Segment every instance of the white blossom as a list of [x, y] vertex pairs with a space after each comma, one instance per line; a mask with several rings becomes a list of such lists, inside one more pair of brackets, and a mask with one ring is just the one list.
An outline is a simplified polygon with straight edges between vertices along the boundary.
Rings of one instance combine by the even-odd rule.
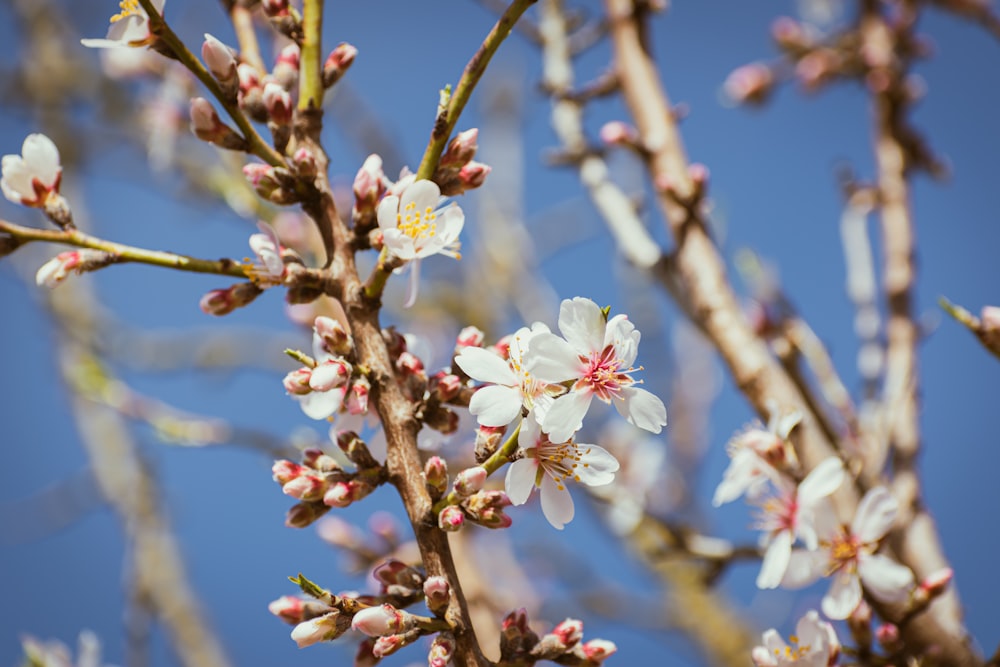
[[[110, 18], [110, 24], [106, 37], [102, 39], [89, 38], [80, 40], [84, 46], [95, 48], [141, 47], [150, 44], [155, 38], [150, 29], [150, 17], [137, 0], [121, 0], [119, 4], [122, 11]], [[152, 0], [152, 4], [157, 13], [162, 17], [165, 0]]]
[[54, 143], [44, 134], [34, 133], [27, 136], [23, 142], [21, 155], [5, 155], [2, 159], [2, 178], [0, 178], [0, 188], [7, 199], [15, 203], [35, 207], [43, 207], [50, 195], [58, 193], [62, 172], [59, 153]]

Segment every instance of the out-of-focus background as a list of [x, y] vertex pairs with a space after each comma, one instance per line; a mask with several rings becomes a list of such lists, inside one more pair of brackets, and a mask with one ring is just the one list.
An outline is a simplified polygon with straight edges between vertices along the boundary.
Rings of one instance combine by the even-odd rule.
[[[99, 329], [111, 372], [134, 392], [194, 415], [219, 416], [240, 430], [229, 445], [184, 446], [139, 420], [130, 422], [132, 438], [152, 477], [205, 615], [233, 664], [341, 664], [353, 654], [350, 639], [299, 651], [266, 604], [295, 588], [285, 577], [300, 572], [334, 590], [371, 590], [363, 573], [343, 571], [348, 559], [309, 530], [283, 527], [289, 500], [269, 478], [273, 455], [247, 443], [279, 446], [327, 438], [325, 424], [310, 421], [283, 392], [280, 377], [294, 366], [281, 349], [309, 346], [305, 331], [290, 322], [278, 289], [222, 320], [200, 312], [197, 299], [227, 280], [126, 264], [83, 278], [101, 305], [79, 300]], [[718, 363], [683, 322], [662, 291], [624, 263], [570, 168], [550, 165], [558, 142], [550, 127], [550, 101], [540, 89], [540, 51], [528, 36], [515, 32], [496, 57], [458, 127], [480, 127], [480, 160], [495, 167], [483, 188], [458, 200], [467, 214], [463, 262], [437, 257], [427, 261], [418, 307], [402, 311], [403, 278], [390, 285], [386, 320], [438, 346], [425, 361], [431, 371], [448, 362], [452, 337], [467, 322], [486, 328], [490, 342], [535, 318], [555, 326], [559, 299], [582, 295], [630, 315], [644, 334], [640, 354], [646, 386], [666, 399], [671, 426], [653, 440], [666, 459], [651, 496], [660, 510], [740, 543], [752, 542], [751, 515], [740, 502], [714, 511], [708, 502], [727, 462], [723, 445], [753, 415]], [[761, 109], [734, 108], [720, 92], [728, 73], [745, 62], [776, 57], [769, 26], [778, 15], [799, 16], [824, 29], [850, 17], [849, 2], [677, 1], [653, 22], [654, 48], [673, 102], [686, 109], [682, 127], [690, 158], [708, 166], [716, 236], [728, 261], [750, 247], [778, 274], [784, 290], [827, 345], [849, 388], [860, 390], [853, 307], [846, 295], [839, 223], [844, 204], [837, 173], [848, 168], [862, 180], [873, 178], [871, 112], [861, 87], [843, 83], [811, 96], [789, 83]], [[1000, 44], [973, 23], [930, 11], [921, 26], [934, 50], [916, 69], [927, 91], [913, 121], [951, 168], [947, 180], [914, 179], [913, 201], [919, 246], [918, 305], [927, 336], [921, 350], [924, 492], [954, 567], [970, 630], [988, 653], [998, 641], [996, 565], [996, 397], [1000, 391], [1000, 365], [935, 305], [941, 294], [972, 309], [1000, 303], [996, 171]], [[187, 133], [187, 83], [138, 78], [100, 79], [102, 53], [81, 46], [78, 38], [103, 36], [115, 3], [9, 0], [0, 5], [0, 154], [17, 153], [28, 132], [46, 132], [64, 154], [63, 192], [92, 233], [124, 243], [206, 257], [244, 257], [256, 219], [243, 200], [221, 202], [210, 194], [218, 174], [216, 152]], [[58, 368], [61, 351], [53, 317], [33, 279], [35, 268], [61, 250], [36, 244], [0, 261], [0, 430], [0, 665], [18, 665], [21, 633], [73, 643], [84, 628], [100, 636], [108, 663], [124, 664], [144, 640], [150, 666], [176, 664], [167, 640], [155, 624], [148, 635], [130, 595], [130, 568], [121, 524], [97, 491]], [[325, 43], [352, 42], [360, 55], [328, 100], [326, 127], [332, 178], [346, 190], [367, 154], [382, 152], [390, 178], [423, 155], [440, 88], [455, 81], [496, 17], [483, 3], [327, 3]], [[666, 591], [621, 543], [580, 489], [574, 489], [579, 517], [559, 533], [545, 523], [536, 501], [511, 511], [513, 551], [494, 558], [483, 575], [496, 587], [517, 590], [538, 620], [555, 623], [570, 615], [584, 617], [586, 636], [613, 639], [620, 649], [612, 664], [704, 664], [700, 652], [661, 615]], [[817, 607], [822, 592], [755, 591], [756, 562], [729, 567], [718, 585], [754, 633], [775, 625], [786, 636], [803, 610]], [[234, 34], [219, 3], [169, 0], [165, 16], [196, 52], [206, 31], [235, 46]], [[638, 199], [641, 214], [659, 239], [667, 238], [633, 157], [613, 151], [607, 157], [615, 180]], [[366, 531], [373, 512], [380, 527], [403, 513], [390, 488], [336, 515]], [[627, 117], [618, 101], [596, 100], [586, 108], [586, 130], [595, 143], [602, 123]], [[600, 76], [611, 58], [605, 41], [578, 57], [578, 83]], [[3, 201], [0, 217], [45, 228], [41, 214]], [[540, 583], [525, 590], [504, 580], [508, 559]], [[422, 650], [411, 647], [388, 664], [424, 663]], [[501, 282], [476, 272], [511, 270], [506, 293]], [[583, 440], [600, 443], [609, 433], [592, 425]], [[507, 553], [503, 536], [486, 535], [495, 554]], [[581, 2], [578, 19], [586, 25], [596, 8]], [[449, 452], [472, 447], [467, 435], [447, 445]], [[226, 354], [251, 366], [234, 369]]]

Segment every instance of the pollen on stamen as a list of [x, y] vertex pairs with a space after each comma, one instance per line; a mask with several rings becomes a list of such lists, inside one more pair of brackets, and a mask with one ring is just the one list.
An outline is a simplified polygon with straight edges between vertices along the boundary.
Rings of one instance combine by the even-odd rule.
[[110, 19], [110, 23], [115, 23], [127, 17], [128, 16], [140, 13], [141, 9], [138, 3], [138, 0], [121, 0], [119, 4], [121, 12], [112, 16]]

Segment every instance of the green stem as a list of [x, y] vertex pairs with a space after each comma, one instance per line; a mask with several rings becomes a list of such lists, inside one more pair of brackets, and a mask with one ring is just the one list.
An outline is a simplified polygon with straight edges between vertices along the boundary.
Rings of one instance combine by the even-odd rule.
[[447, 108], [436, 120], [429, 142], [417, 171], [416, 179], [428, 179], [433, 176], [444, 149], [461, 113], [495, 52], [510, 33], [513, 27], [522, 14], [538, 0], [514, 0], [496, 23], [479, 48], [467, 64], [463, 73], [450, 98]]
[[[510, 458], [518, 448], [518, 438], [521, 426], [520, 422], [515, 429], [501, 447], [488, 458], [481, 466], [487, 470], [487, 476], [491, 475], [509, 462]], [[432, 510], [435, 517], [448, 505], [456, 505], [463, 499], [453, 490], [434, 505]]]
[[172, 30], [161, 15], [156, 12], [151, 0], [139, 0], [140, 4], [149, 16], [150, 31], [161, 40], [184, 66], [194, 74], [219, 102], [239, 128], [244, 138], [249, 145], [249, 151], [274, 167], [287, 167], [285, 160], [275, 149], [262, 138], [236, 103], [225, 95], [217, 82], [199, 60], [184, 44]]
[[364, 293], [366, 298], [371, 299], [377, 299], [381, 297], [388, 279], [392, 273], [392, 269], [386, 264], [389, 254], [387, 249], [383, 248], [380, 253], [376, 266], [369, 277], [364, 286]]
[[301, 46], [300, 69], [300, 79], [298, 109], [302, 111], [320, 108], [324, 92], [322, 80], [321, 43], [321, 34], [324, 0], [304, 0], [303, 9], [303, 41]]
[[115, 255], [117, 263], [133, 262], [146, 264], [190, 272], [222, 275], [243, 278], [247, 278], [240, 263], [228, 259], [216, 260], [208, 260], [166, 252], [156, 251], [119, 244], [92, 236], [75, 229], [57, 230], [44, 230], [26, 227], [0, 220], [0, 233], [7, 234], [18, 240], [20, 244], [37, 241], [62, 244], [103, 251]]

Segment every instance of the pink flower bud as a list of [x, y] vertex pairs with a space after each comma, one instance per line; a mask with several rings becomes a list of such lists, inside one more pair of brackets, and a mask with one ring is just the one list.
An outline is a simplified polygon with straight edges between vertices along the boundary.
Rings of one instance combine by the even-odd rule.
[[449, 143], [439, 162], [439, 167], [444, 168], [460, 168], [466, 165], [475, 155], [478, 147], [477, 143], [478, 133], [477, 127], [457, 134]]
[[291, 632], [291, 636], [300, 649], [323, 641], [329, 641], [334, 639], [344, 632], [347, 626], [346, 620], [340, 618], [340, 612], [335, 610], [325, 615], [299, 623]]
[[290, 14], [289, 7], [289, 0], [261, 0], [261, 6], [266, 16], [270, 18], [276, 18], [286, 16]]
[[453, 657], [455, 648], [455, 642], [453, 637], [446, 633], [439, 633], [435, 638], [428, 653], [428, 667], [446, 667]]
[[408, 581], [413, 569], [401, 561], [391, 558], [377, 565], [372, 573], [373, 577], [385, 587], [402, 583], [401, 577], [403, 581]]
[[446, 578], [442, 576], [432, 576], [427, 578], [423, 585], [423, 590], [427, 600], [427, 605], [432, 611], [446, 607], [450, 598], [450, 586]]
[[553, 629], [551, 634], [555, 635], [566, 648], [571, 648], [577, 644], [582, 638], [583, 634], [583, 622], [579, 620], [567, 618]]
[[353, 369], [351, 365], [345, 360], [341, 358], [336, 358], [318, 365], [312, 370], [309, 382], [310, 387], [315, 391], [325, 392], [343, 386], [350, 377]]
[[405, 351], [400, 354], [396, 364], [398, 369], [405, 375], [416, 375], [424, 372], [424, 366], [421, 360], [415, 355]]
[[216, 289], [207, 293], [200, 299], [199, 304], [200, 309], [205, 313], [211, 315], [220, 316], [225, 315], [233, 311], [235, 307], [232, 302], [230, 289]]
[[482, 186], [492, 169], [490, 166], [476, 161], [470, 161], [461, 168], [458, 175], [458, 179], [460, 184], [459, 192], [474, 189]]
[[203, 59], [214, 78], [220, 82], [238, 82], [237, 67], [238, 63], [234, 51], [212, 35], [206, 33], [201, 52]]
[[262, 163], [249, 163], [243, 167], [243, 171], [244, 175], [259, 195], [266, 199], [275, 191], [280, 187], [274, 168], [270, 165]]
[[773, 88], [774, 78], [770, 68], [762, 63], [752, 63], [738, 68], [729, 75], [723, 85], [723, 91], [730, 100], [737, 103], [760, 103], [764, 101]]
[[485, 468], [481, 466], [476, 466], [461, 471], [456, 475], [454, 483], [454, 490], [461, 498], [466, 498], [481, 490], [487, 478], [488, 474]]
[[600, 130], [599, 134], [601, 141], [607, 145], [630, 145], [635, 144], [638, 140], [638, 134], [636, 129], [629, 124], [622, 121], [611, 121], [604, 124]]
[[480, 329], [474, 326], [467, 326], [460, 331], [456, 340], [456, 353], [465, 347], [482, 347], [485, 336], [484, 332]]
[[501, 443], [507, 427], [479, 426], [476, 432], [475, 449], [475, 453], [477, 461], [483, 461], [495, 452]]
[[1000, 331], [1000, 307], [994, 306], [984, 306], [981, 311], [980, 316], [983, 328], [991, 332], [996, 331]]
[[372, 650], [372, 655], [376, 658], [383, 658], [389, 656], [410, 643], [406, 636], [398, 634], [380, 636], [375, 641]]
[[329, 509], [324, 504], [313, 502], [299, 502], [288, 510], [285, 521], [285, 526], [293, 528], [306, 528], [326, 513]]
[[279, 125], [286, 125], [292, 120], [293, 108], [291, 97], [287, 90], [277, 83], [273, 82], [268, 82], [264, 87], [262, 100], [270, 118], [273, 122]]
[[509, 528], [513, 523], [511, 517], [507, 515], [500, 509], [492, 507], [487, 507], [476, 514], [474, 523], [490, 529], [502, 529]]
[[327, 492], [328, 484], [325, 479], [314, 475], [302, 474], [285, 483], [282, 487], [282, 492], [300, 501], [318, 501], [324, 498], [324, 494]]
[[431, 456], [425, 464], [424, 473], [426, 485], [441, 495], [447, 487], [448, 480], [447, 465], [443, 458], [436, 456]]
[[351, 385], [346, 398], [346, 407], [349, 414], [356, 415], [364, 415], [368, 413], [368, 403], [370, 391], [370, 382], [362, 376], [357, 378]]
[[583, 652], [587, 659], [597, 663], [599, 663], [609, 657], [617, 651], [617, 646], [611, 641], [600, 639], [595, 639], [589, 641], [582, 645]]
[[335, 507], [347, 507], [354, 501], [351, 497], [351, 489], [348, 483], [344, 482], [335, 482], [326, 492], [323, 498], [323, 503], [328, 506]]
[[452, 374], [440, 373], [434, 377], [434, 392], [438, 400], [442, 402], [446, 402], [456, 397], [461, 390], [463, 383], [461, 379], [456, 375]]
[[411, 615], [404, 611], [400, 610], [389, 604], [384, 604], [376, 607], [365, 608], [355, 614], [352, 623], [352, 628], [371, 637], [382, 637], [388, 635], [397, 634], [413, 627], [413, 620]]
[[318, 172], [318, 165], [314, 152], [305, 146], [301, 146], [293, 153], [292, 160], [296, 173], [304, 177], [311, 178], [316, 176]]
[[312, 389], [309, 385], [312, 371], [308, 368], [301, 368], [288, 373], [283, 380], [283, 385], [286, 392], [291, 395], [305, 395], [311, 393]]
[[291, 43], [283, 48], [276, 59], [276, 68], [279, 66], [286, 66], [298, 71], [300, 64], [300, 49], [297, 44]]
[[356, 175], [353, 185], [353, 191], [355, 198], [355, 209], [362, 213], [373, 213], [376, 205], [386, 191], [386, 181], [382, 166], [382, 158], [376, 154], [372, 154], [366, 159]]
[[875, 632], [875, 636], [880, 645], [884, 647], [888, 652], [893, 652], [901, 648], [900, 635], [899, 628], [894, 624], [890, 623], [886, 623], [879, 626]]
[[271, 613], [287, 623], [292, 624], [297, 624], [303, 621], [304, 604], [302, 599], [294, 596], [282, 596], [282, 597], [269, 603], [268, 609]]
[[342, 43], [335, 47], [326, 60], [323, 67], [322, 79], [324, 86], [328, 88], [335, 84], [346, 72], [353, 63], [358, 53], [357, 48], [348, 43]]
[[221, 122], [211, 103], [206, 99], [202, 97], [196, 97], [191, 99], [190, 105], [191, 127], [194, 134], [200, 138], [207, 140], [215, 134], [217, 129]]
[[493, 349], [502, 359], [509, 359], [510, 347], [512, 336], [510, 335], [506, 335], [499, 340], [493, 347]]
[[773, 23], [771, 29], [772, 36], [779, 45], [785, 48], [798, 49], [807, 43], [806, 33], [802, 25], [797, 21], [789, 17], [779, 17]]
[[314, 331], [321, 338], [324, 345], [331, 354], [340, 355], [346, 355], [352, 350], [353, 342], [350, 335], [340, 321], [326, 316], [317, 316], [314, 321]]
[[952, 568], [942, 568], [928, 575], [920, 584], [920, 588], [924, 591], [932, 598], [944, 592], [950, 584], [954, 576], [954, 572]]
[[458, 530], [463, 526], [465, 519], [463, 511], [458, 507], [454, 505], [448, 505], [439, 513], [438, 520], [438, 525], [440, 529], [449, 532], [454, 532]]
[[82, 251], [66, 251], [58, 255], [41, 266], [36, 273], [36, 285], [53, 288], [64, 281], [67, 277], [81, 265]]
[[530, 631], [526, 609], [522, 607], [507, 614], [502, 621], [502, 632], [507, 635], [512, 631], [517, 634], [524, 635]]
[[303, 466], [288, 460], [277, 460], [272, 467], [272, 479], [280, 484], [284, 485], [302, 474], [304, 470]]

